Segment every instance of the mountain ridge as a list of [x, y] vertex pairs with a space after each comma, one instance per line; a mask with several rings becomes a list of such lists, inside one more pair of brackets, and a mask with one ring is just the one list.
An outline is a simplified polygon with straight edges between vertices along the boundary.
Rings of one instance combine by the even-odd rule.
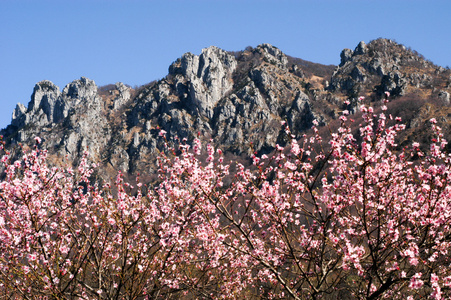
[[365, 96], [365, 103], [377, 106], [386, 91], [390, 92], [393, 109], [400, 103], [408, 103], [413, 107], [408, 113], [399, 111], [408, 116], [406, 120], [412, 136], [417, 136], [425, 119], [425, 107], [429, 105], [431, 111], [438, 110], [443, 115], [439, 122], [448, 130], [448, 115], [451, 87], [451, 72], [426, 60], [420, 55], [404, 46], [387, 39], [377, 39], [367, 44], [360, 42], [354, 50], [343, 49], [339, 66], [326, 66], [287, 56], [278, 48], [268, 44], [263, 44], [237, 52], [229, 52], [213, 46], [203, 49], [200, 55], [186, 53], [170, 65], [168, 76], [135, 89], [118, 82], [109, 88], [98, 88], [94, 81], [83, 77], [68, 84], [62, 91], [51, 82], [45, 80], [36, 84], [28, 106], [19, 103], [13, 113], [12, 123], [0, 132], [10, 148], [20, 143], [32, 145], [34, 136], [40, 136], [43, 142], [42, 147], [47, 148], [56, 161], [67, 159], [76, 163], [87, 150], [92, 160], [102, 162], [102, 172], [109, 174], [118, 170], [129, 173], [153, 171], [155, 158], [164, 146], [164, 141], [157, 136], [161, 129], [166, 131], [170, 140], [186, 138], [189, 142], [198, 136], [236, 157], [256, 152], [261, 154], [271, 152], [277, 142], [283, 144], [284, 140], [280, 122], [285, 120], [298, 137], [307, 132], [315, 120], [320, 126], [331, 125], [345, 109], [354, 112], [361, 103], [359, 96]]

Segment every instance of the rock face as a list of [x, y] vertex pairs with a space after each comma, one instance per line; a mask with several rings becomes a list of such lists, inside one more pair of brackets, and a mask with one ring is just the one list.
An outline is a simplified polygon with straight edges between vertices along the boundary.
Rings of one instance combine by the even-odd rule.
[[92, 157], [97, 158], [110, 138], [107, 121], [103, 114], [101, 102], [102, 100], [97, 94], [97, 87], [93, 81], [82, 77], [80, 80], [76, 80], [64, 88], [62, 95], [62, 114], [65, 118], [64, 122], [64, 126], [66, 130], [70, 128], [72, 130], [65, 132], [59, 145], [63, 146], [62, 151], [63, 154], [74, 156], [74, 154], [78, 156], [84, 150], [88, 151]]
[[49, 81], [40, 81], [35, 87], [31, 99], [29, 106], [29, 109], [36, 114], [36, 112], [40, 113], [39, 110], [41, 110], [47, 117], [47, 123], [51, 123], [55, 120], [56, 122], [59, 116], [55, 112], [55, 107], [57, 103], [60, 93], [59, 88]]
[[439, 99], [441, 99], [446, 103], [444, 104], [449, 104], [450, 102], [450, 96], [449, 92], [444, 91], [440, 91], [438, 94]]
[[125, 104], [131, 99], [131, 89], [124, 84], [118, 81], [115, 85], [116, 90], [118, 91], [118, 95], [114, 98], [113, 103], [113, 108], [114, 110], [118, 110], [120, 108]]
[[281, 69], [286, 69], [288, 62], [288, 60], [285, 54], [277, 48], [269, 44], [263, 44], [258, 47], [258, 52], [262, 54], [264, 58], [263, 57], [264, 61], [268, 62], [276, 66]]
[[403, 96], [407, 91], [408, 84], [412, 84], [418, 85], [421, 79], [416, 79], [415, 74], [411, 74], [411, 69], [422, 69], [433, 68], [432, 63], [426, 61], [420, 56], [405, 47], [390, 40], [384, 39], [378, 39], [367, 44], [360, 42], [354, 51], [347, 49], [343, 50], [341, 54], [341, 61], [339, 66], [331, 79], [328, 89], [334, 92], [342, 92], [352, 98], [358, 97], [359, 95], [368, 93], [367, 87], [376, 88], [378, 95], [383, 95], [386, 91], [390, 92], [392, 96]]
[[27, 125], [37, 126], [41, 127], [56, 123], [67, 117], [69, 111], [83, 104], [89, 105], [98, 100], [97, 93], [97, 87], [93, 81], [83, 77], [67, 85], [61, 93], [58, 87], [51, 82], [47, 80], [42, 81], [36, 84], [27, 109], [22, 104], [18, 104], [12, 116], [12, 124], [18, 127], [23, 127]]
[[232, 88], [233, 84], [231, 80], [232, 75], [237, 65], [236, 59], [224, 50], [212, 46], [202, 50], [202, 54], [198, 56], [188, 53], [184, 54], [181, 59], [178, 60], [170, 66], [169, 74], [175, 76], [175, 83], [178, 89], [180, 99], [185, 102], [187, 106], [190, 106], [200, 114], [209, 118], [213, 117], [213, 109], [217, 102]]
[[80, 157], [84, 150], [88, 150], [93, 157], [98, 157], [102, 149], [101, 145], [108, 137], [103, 129], [107, 120], [102, 116], [101, 99], [97, 93], [97, 87], [94, 81], [83, 77], [70, 83], [60, 92], [59, 88], [47, 80], [37, 83], [34, 90], [27, 108], [19, 103], [13, 113], [11, 125], [5, 131], [10, 134], [11, 142], [25, 142], [37, 135], [42, 136], [42, 132], [50, 132], [52, 137], [48, 139], [46, 133], [43, 137], [47, 146], [58, 150], [60, 155], [67, 155], [73, 159]]
[[23, 127], [30, 124], [41, 127], [50, 124], [55, 120], [59, 118], [58, 113], [58, 109], [55, 109], [61, 94], [59, 88], [49, 81], [45, 80], [36, 84], [33, 91], [30, 102], [27, 109], [23, 104], [18, 104], [12, 115], [12, 125], [19, 127]]
[[[378, 39], [367, 44], [360, 42], [354, 51], [345, 48], [340, 55], [340, 65], [336, 67], [311, 63], [287, 56], [276, 47], [266, 44], [233, 53], [214, 47], [204, 48], [199, 56], [187, 53], [170, 65], [168, 74], [165, 78], [136, 89], [131, 88], [122, 83], [99, 88], [92, 80], [83, 77], [70, 83], [60, 92], [59, 88], [49, 81], [42, 81], [36, 84], [27, 107], [19, 103], [13, 112], [11, 124], [1, 132], [9, 148], [20, 142], [31, 144], [34, 136], [41, 136], [44, 146], [58, 161], [64, 157], [76, 163], [86, 150], [92, 159], [102, 165], [100, 175], [113, 174], [117, 171], [149, 173], [155, 168], [155, 156], [163, 149], [164, 141], [158, 134], [161, 129], [166, 130], [169, 143], [186, 138], [189, 144], [196, 137], [210, 141], [233, 157], [256, 152], [261, 154], [271, 152], [277, 143], [283, 144], [287, 141], [280, 121], [286, 121], [295, 135], [300, 136], [309, 131], [315, 121], [321, 126], [334, 122], [344, 108], [354, 112], [358, 103], [358, 96], [362, 95], [376, 101], [388, 90], [396, 100], [417, 91], [448, 106], [449, 101], [451, 71], [435, 66], [416, 53], [390, 40]], [[415, 128], [421, 128], [422, 117], [415, 116]], [[344, 100], [350, 100], [351, 105], [344, 104]]]

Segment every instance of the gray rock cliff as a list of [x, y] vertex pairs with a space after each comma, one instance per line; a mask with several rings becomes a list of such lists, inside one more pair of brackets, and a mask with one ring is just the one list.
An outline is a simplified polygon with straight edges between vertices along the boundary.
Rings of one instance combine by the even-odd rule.
[[[120, 83], [98, 88], [94, 81], [83, 77], [67, 84], [61, 92], [52, 82], [44, 80], [36, 84], [28, 106], [19, 103], [13, 112], [11, 124], [1, 132], [9, 148], [20, 143], [32, 145], [34, 136], [40, 136], [43, 141], [42, 147], [48, 149], [55, 161], [66, 159], [76, 163], [86, 150], [92, 160], [101, 164], [100, 176], [114, 174], [118, 170], [131, 173], [140, 172], [146, 174], [155, 169], [155, 158], [164, 148], [164, 141], [159, 135], [160, 130], [166, 130], [169, 143], [175, 145], [182, 139], [186, 138], [189, 144], [196, 136], [222, 149], [232, 157], [238, 158], [244, 154], [271, 152], [277, 143], [284, 145], [287, 141], [280, 121], [286, 121], [297, 138], [308, 132], [315, 121], [321, 126], [333, 124], [345, 108], [355, 113], [359, 96], [366, 96], [372, 101], [380, 99], [385, 91], [389, 91], [394, 99], [410, 95], [416, 91], [443, 105], [450, 103], [451, 71], [435, 66], [414, 52], [390, 40], [380, 39], [367, 44], [360, 42], [354, 51], [346, 48], [340, 53], [340, 66], [325, 66], [290, 57], [272, 45], [264, 44], [238, 52], [228, 52], [216, 47], [204, 48], [199, 56], [188, 52], [170, 65], [168, 76], [135, 89]], [[413, 123], [420, 131], [422, 119], [418, 115]], [[344, 105], [345, 100], [351, 100], [351, 106]]]

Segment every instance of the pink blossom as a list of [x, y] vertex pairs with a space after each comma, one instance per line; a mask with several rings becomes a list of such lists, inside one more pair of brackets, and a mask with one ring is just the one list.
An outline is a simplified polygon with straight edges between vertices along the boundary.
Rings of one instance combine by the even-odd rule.
[[412, 277], [409, 284], [409, 287], [413, 289], [418, 289], [422, 287], [424, 283], [423, 280], [421, 280], [422, 273], [420, 272], [418, 273], [417, 273], [413, 276]]
[[[426, 295], [438, 299], [451, 297], [450, 244], [447, 238], [451, 235], [451, 156], [444, 151], [446, 142], [440, 128], [433, 125], [434, 139], [426, 154], [418, 150], [425, 147], [416, 142], [400, 151], [397, 137], [406, 126], [385, 121], [385, 114], [375, 114], [373, 108], [362, 106], [363, 120], [358, 130], [344, 117], [339, 128], [326, 140], [315, 131], [298, 139], [287, 127], [291, 141], [290, 153], [278, 145], [271, 155], [252, 156], [255, 165], [248, 167], [237, 162], [224, 163], [222, 152], [214, 148], [214, 141], [204, 147], [198, 138], [191, 145], [183, 145], [176, 151], [162, 151], [158, 160], [157, 181], [141, 183], [143, 176], [132, 186], [121, 173], [103, 186], [90, 182], [95, 166], [84, 156], [76, 169], [49, 167], [45, 152], [35, 148], [13, 164], [7, 156], [2, 157], [4, 175], [0, 182], [0, 292], [19, 299], [25, 294], [31, 298], [63, 296], [86, 299], [108, 297], [112, 287], [119, 298], [126, 298], [125, 287], [139, 299], [158, 295], [171, 298], [213, 297], [242, 299], [262, 292], [269, 298], [312, 298], [313, 286], [320, 296], [336, 298], [338, 285], [342, 294], [375, 297], [381, 287], [386, 288], [382, 297], [399, 299]], [[42, 287], [35, 295], [35, 287]]]

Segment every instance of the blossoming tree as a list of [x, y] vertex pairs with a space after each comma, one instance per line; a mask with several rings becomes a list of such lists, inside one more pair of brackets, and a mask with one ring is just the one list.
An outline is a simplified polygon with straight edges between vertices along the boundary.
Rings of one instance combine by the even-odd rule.
[[183, 143], [175, 150], [159, 157], [159, 181], [147, 187], [138, 182], [133, 186], [124, 182], [120, 174], [113, 185], [99, 186], [89, 180], [94, 169], [84, 157], [77, 169], [49, 167], [46, 161], [46, 152], [36, 149], [24, 154], [21, 160], [12, 162], [7, 152], [3, 157], [4, 178], [0, 183], [0, 295], [15, 298], [149, 299], [162, 298], [274, 298], [315, 299], [319, 298], [396, 299], [432, 297], [443, 300], [451, 295], [451, 157], [444, 152], [446, 143], [434, 119], [430, 121], [436, 136], [426, 154], [421, 151], [417, 142], [408, 149], [398, 150], [396, 135], [405, 128], [399, 121], [386, 114], [384, 105], [378, 114], [362, 105], [363, 121], [357, 134], [352, 132], [345, 112], [341, 119], [342, 124], [326, 143], [318, 133], [298, 140], [285, 128], [289, 143], [286, 149], [279, 146], [271, 156], [252, 157], [253, 167], [223, 162], [222, 152], [206, 144], [206, 159], [201, 159], [203, 146], [197, 139], [191, 148]]

